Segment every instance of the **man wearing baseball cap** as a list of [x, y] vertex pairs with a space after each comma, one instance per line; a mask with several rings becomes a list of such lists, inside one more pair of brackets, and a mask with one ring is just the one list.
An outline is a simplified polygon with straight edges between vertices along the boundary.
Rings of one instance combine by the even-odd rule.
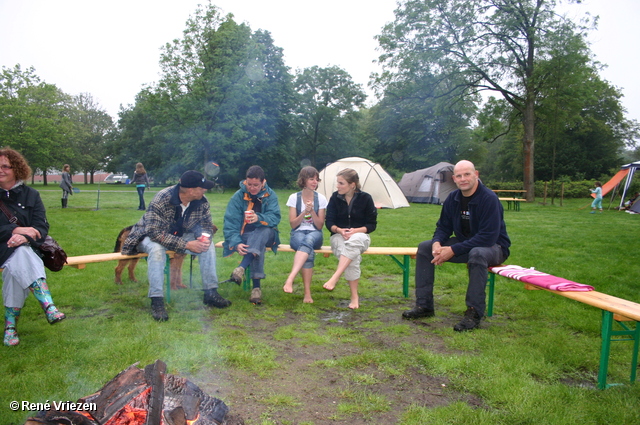
[[214, 235], [214, 228], [210, 212], [210, 206], [204, 194], [206, 190], [213, 187], [214, 183], [206, 179], [202, 173], [192, 170], [183, 173], [178, 184], [164, 189], [157, 193], [139, 222], [133, 227], [123, 246], [122, 255], [133, 255], [143, 251], [148, 254], [148, 269], [149, 291], [148, 296], [151, 300], [152, 316], [156, 321], [165, 321], [169, 319], [165, 308], [163, 294], [164, 272], [166, 260], [166, 251], [174, 251], [178, 253], [186, 253], [198, 256], [204, 292], [203, 301], [205, 305], [218, 308], [228, 307], [232, 303], [224, 298], [217, 292], [218, 285], [215, 250], [211, 245], [211, 239], [203, 241], [197, 238], [204, 232]]

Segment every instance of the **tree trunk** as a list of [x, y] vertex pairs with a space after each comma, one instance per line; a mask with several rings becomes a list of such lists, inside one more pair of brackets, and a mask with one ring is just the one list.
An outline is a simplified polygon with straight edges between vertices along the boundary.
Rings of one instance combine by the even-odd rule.
[[526, 198], [527, 202], [533, 202], [535, 198], [534, 161], [534, 142], [535, 120], [535, 102], [533, 97], [532, 97], [526, 101], [523, 121], [524, 129], [523, 152], [523, 180], [524, 190], [526, 190]]

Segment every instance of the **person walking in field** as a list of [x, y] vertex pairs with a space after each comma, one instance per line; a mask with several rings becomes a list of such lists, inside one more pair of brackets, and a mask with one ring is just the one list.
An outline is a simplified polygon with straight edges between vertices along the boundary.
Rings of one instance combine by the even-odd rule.
[[63, 172], [61, 178], [60, 188], [63, 190], [62, 195], [61, 202], [62, 208], [67, 208], [68, 204], [68, 198], [69, 194], [73, 194], [72, 178], [70, 172], [70, 164], [64, 164], [63, 168]]
[[138, 210], [142, 211], [146, 211], [146, 206], [144, 198], [144, 194], [145, 188], [149, 188], [149, 179], [146, 171], [142, 163], [138, 162], [136, 166], [133, 179], [131, 183], [135, 184], [139, 197], [139, 203]]
[[602, 201], [602, 185], [600, 181], [596, 181], [595, 184], [595, 189], [590, 189], [591, 193], [595, 193], [595, 198], [592, 203], [591, 205], [592, 209], [591, 214], [595, 214], [596, 210], [596, 208], [599, 208], [599, 212], [601, 213], [603, 212]]

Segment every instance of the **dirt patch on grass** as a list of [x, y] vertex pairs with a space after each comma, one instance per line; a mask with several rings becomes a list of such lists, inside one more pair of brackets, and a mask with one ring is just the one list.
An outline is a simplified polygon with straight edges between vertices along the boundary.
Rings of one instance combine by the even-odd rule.
[[463, 401], [474, 406], [483, 406], [482, 400], [453, 390], [447, 378], [428, 370], [424, 362], [417, 359], [426, 348], [432, 353], [456, 355], [453, 350], [448, 349], [437, 332], [441, 327], [450, 327], [457, 318], [406, 321], [401, 319], [401, 311], [407, 307], [386, 306], [380, 315], [345, 309], [338, 309], [319, 313], [319, 326], [311, 331], [315, 335], [345, 335], [331, 338], [330, 342], [316, 344], [295, 336], [283, 339], [274, 337], [276, 329], [289, 326], [295, 329], [305, 319], [294, 313], [288, 313], [275, 321], [257, 318], [251, 325], [251, 339], [275, 350], [276, 362], [283, 366], [262, 376], [237, 368], [228, 368], [226, 377], [198, 377], [199, 382], [215, 382], [215, 389], [201, 385], [206, 392], [225, 401], [230, 406], [227, 425], [280, 424], [322, 425], [327, 424], [396, 424], [412, 405], [432, 408], [447, 405], [455, 401]]

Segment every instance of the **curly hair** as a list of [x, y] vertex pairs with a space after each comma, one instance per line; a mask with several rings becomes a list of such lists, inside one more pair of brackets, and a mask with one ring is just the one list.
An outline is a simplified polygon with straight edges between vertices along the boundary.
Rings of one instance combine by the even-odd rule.
[[0, 150], [0, 156], [3, 156], [7, 158], [13, 169], [16, 180], [21, 180], [25, 181], [29, 179], [32, 174], [32, 170], [25, 158], [17, 151], [9, 147], [2, 147]]
[[305, 187], [308, 180], [316, 176], [318, 183], [322, 180], [319, 177], [319, 173], [315, 167], [310, 166], [306, 166], [301, 169], [298, 176], [297, 184], [301, 189]]

